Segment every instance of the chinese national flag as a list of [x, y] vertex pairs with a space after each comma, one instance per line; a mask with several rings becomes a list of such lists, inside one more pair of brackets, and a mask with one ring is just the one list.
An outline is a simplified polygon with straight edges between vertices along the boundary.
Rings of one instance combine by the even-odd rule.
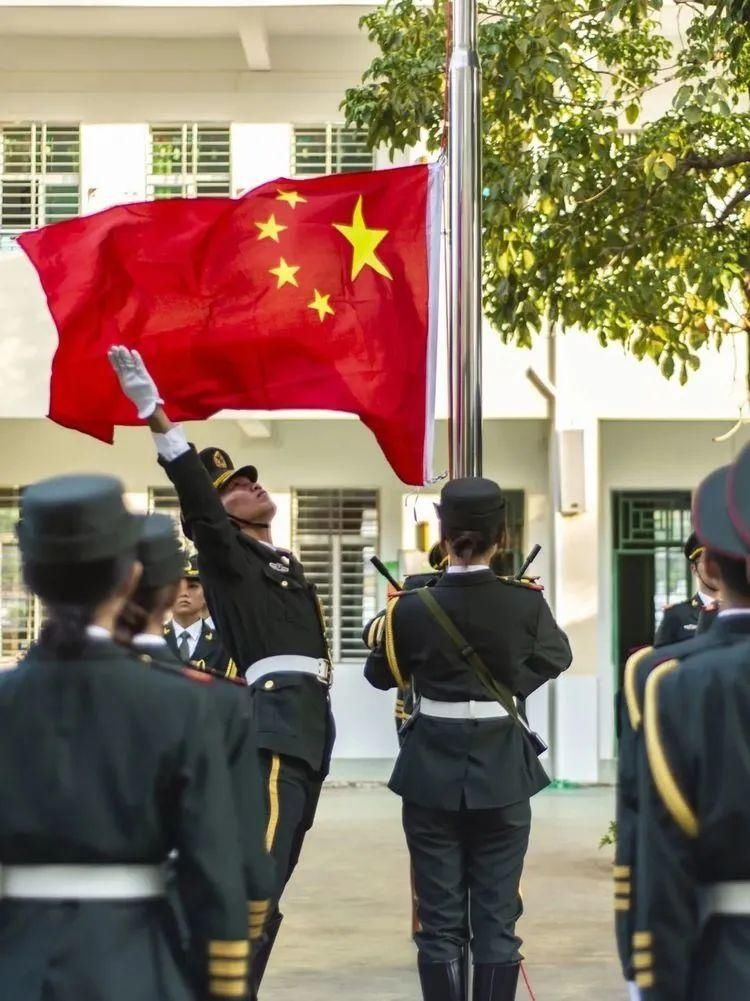
[[38, 271], [60, 339], [52, 366], [49, 416], [58, 423], [112, 443], [115, 425], [138, 424], [131, 402], [123, 397], [106, 357], [109, 346], [120, 343], [140, 351], [165, 401], [165, 410], [173, 420], [203, 419], [223, 409], [321, 409], [355, 413], [373, 431], [393, 469], [406, 484], [422, 484], [430, 475], [436, 329], [440, 177], [436, 166], [420, 165], [373, 172], [269, 182], [240, 198], [176, 200], [121, 206], [90, 216], [59, 223], [22, 236], [19, 242]]

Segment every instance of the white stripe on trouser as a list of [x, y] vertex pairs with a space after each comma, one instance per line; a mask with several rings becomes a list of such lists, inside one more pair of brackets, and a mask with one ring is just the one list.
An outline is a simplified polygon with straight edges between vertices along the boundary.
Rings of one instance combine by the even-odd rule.
[[629, 1001], [641, 1001], [641, 995], [640, 990], [637, 985], [633, 981], [627, 982], [628, 992]]

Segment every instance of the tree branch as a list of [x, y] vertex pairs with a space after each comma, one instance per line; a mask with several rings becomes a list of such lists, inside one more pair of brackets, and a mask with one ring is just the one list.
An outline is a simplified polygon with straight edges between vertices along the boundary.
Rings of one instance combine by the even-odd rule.
[[682, 166], [686, 169], [694, 169], [700, 171], [710, 171], [738, 165], [746, 163], [750, 163], [750, 150], [741, 150], [727, 154], [722, 157], [700, 157], [693, 153], [688, 154], [682, 161]]
[[736, 207], [750, 196], [750, 187], [741, 190], [734, 195], [726, 205], [715, 222], [715, 227], [723, 224]]

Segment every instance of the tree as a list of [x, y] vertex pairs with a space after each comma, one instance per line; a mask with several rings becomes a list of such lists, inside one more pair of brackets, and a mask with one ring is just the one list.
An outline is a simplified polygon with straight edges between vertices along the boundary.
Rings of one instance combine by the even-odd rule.
[[[527, 346], [546, 321], [594, 331], [602, 343], [621, 342], [639, 358], [651, 357], [668, 377], [676, 372], [683, 382], [699, 363], [697, 350], [746, 325], [750, 293], [750, 118], [746, 108], [750, 77], [750, 30], [732, 7], [706, 7], [680, 0], [665, 13], [657, 0], [481, 0], [479, 50], [483, 66], [484, 246], [483, 280], [485, 313], [504, 340]], [[447, 1], [389, 0], [360, 22], [379, 51], [359, 86], [348, 90], [343, 103], [348, 123], [367, 130], [369, 144], [402, 151], [425, 140], [430, 151], [438, 151], [444, 136]]]

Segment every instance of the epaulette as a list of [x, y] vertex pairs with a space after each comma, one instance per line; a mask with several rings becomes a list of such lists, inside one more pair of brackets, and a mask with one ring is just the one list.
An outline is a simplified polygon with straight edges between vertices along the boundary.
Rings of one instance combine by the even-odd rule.
[[498, 579], [503, 583], [536, 591], [544, 591], [544, 586], [536, 580], [529, 578], [523, 578], [519, 579], [512, 576], [499, 576]]
[[640, 664], [646, 656], [654, 652], [654, 647], [649, 645], [636, 650], [627, 660], [624, 668], [623, 687], [628, 715], [632, 729], [636, 731], [640, 728], [642, 717], [637, 681], [637, 672]]
[[382, 640], [384, 632], [386, 613], [382, 612], [373, 619], [367, 628], [367, 632], [365, 638], [365, 644], [369, 650], [374, 650]]

